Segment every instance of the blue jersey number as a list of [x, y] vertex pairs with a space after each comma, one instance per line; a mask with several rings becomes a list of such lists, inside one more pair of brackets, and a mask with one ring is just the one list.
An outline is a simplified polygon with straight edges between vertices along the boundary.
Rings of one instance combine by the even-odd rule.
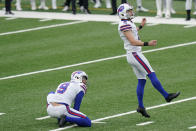
[[66, 83], [62, 83], [64, 84], [60, 85], [59, 90], [58, 88], [57, 93], [63, 94], [66, 90], [70, 83], [68, 82]]

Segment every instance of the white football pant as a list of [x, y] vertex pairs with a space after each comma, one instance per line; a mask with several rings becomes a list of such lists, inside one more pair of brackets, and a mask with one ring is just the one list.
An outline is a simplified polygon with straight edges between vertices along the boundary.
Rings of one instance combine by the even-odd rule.
[[[192, 6], [192, 0], [186, 0], [185, 9], [187, 10], [191, 10]], [[196, 8], [196, 0], [194, 0], [195, 6], [195, 10]]]
[[56, 0], [52, 0], [52, 9], [57, 9]]
[[[166, 4], [166, 5], [165, 9], [166, 7], [165, 17], [168, 18], [171, 16], [171, 7], [172, 1], [170, 0], [165, 0]], [[157, 17], [158, 16], [162, 17], [162, 12], [163, 14], [162, 9], [162, 2], [164, 1], [160, 0], [156, 0], [157, 13]]]
[[139, 79], [146, 79], [146, 75], [152, 73], [150, 72], [154, 72], [154, 71], [151, 66], [150, 64], [144, 55], [140, 52], [127, 52], [127, 61], [131, 66], [132, 67], [135, 74], [138, 80]]
[[48, 104], [47, 110], [47, 114], [48, 112], [49, 116], [59, 118], [63, 115], [65, 115], [69, 117], [80, 118], [84, 116], [86, 116], [86, 115], [74, 109], [69, 107], [70, 106], [61, 105], [63, 106], [53, 106], [50, 104], [49, 106]]

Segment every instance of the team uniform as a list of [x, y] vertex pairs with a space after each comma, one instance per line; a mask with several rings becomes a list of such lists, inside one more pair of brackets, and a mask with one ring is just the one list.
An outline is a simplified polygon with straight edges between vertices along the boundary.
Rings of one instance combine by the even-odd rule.
[[[71, 82], [65, 82], [60, 84], [57, 88], [55, 92], [50, 92], [47, 97], [47, 111], [50, 117], [60, 118], [59, 119], [63, 116], [63, 117], [65, 116], [66, 121], [69, 122], [78, 124], [80, 126], [90, 126], [91, 124], [91, 122], [89, 118], [84, 114], [79, 111], [80, 110], [80, 106], [84, 95], [85, 95], [87, 88], [85, 84], [81, 82], [69, 81]], [[54, 103], [59, 105], [58, 106], [54, 106], [53, 102]], [[72, 103], [74, 103], [74, 104], [73, 108], [71, 108]]]
[[127, 57], [127, 61], [132, 67], [135, 74], [138, 79], [146, 79], [146, 75], [149, 74], [154, 71], [150, 65], [148, 61], [142, 53], [141, 50], [141, 46], [134, 46], [131, 44], [123, 33], [123, 31], [131, 30], [136, 40], [140, 40], [137, 29], [136, 25], [131, 21], [127, 20], [121, 20], [119, 23], [118, 29], [120, 36], [124, 43], [124, 48], [126, 51]]
[[[137, 29], [136, 25], [131, 21], [134, 17], [133, 8], [131, 5], [127, 4], [121, 4], [118, 9], [117, 11], [119, 16], [121, 20], [119, 23], [118, 30], [120, 36], [124, 43], [124, 49], [126, 50], [127, 56], [127, 62], [131, 65], [136, 76], [138, 80], [137, 88], [136, 90], [138, 101], [138, 105], [137, 112], [142, 114], [145, 117], [151, 117], [147, 113], [143, 104], [144, 86], [145, 88], [146, 80], [146, 76], [148, 76], [151, 81], [152, 85], [160, 92], [167, 102], [169, 102], [173, 99], [177, 97], [180, 93], [171, 93], [169, 94], [165, 91], [157, 77], [154, 71], [150, 65], [148, 61], [142, 53], [141, 50], [141, 46], [156, 45], [156, 41], [154, 40], [153, 40], [149, 42], [142, 42], [139, 37], [138, 33], [138, 29], [140, 29], [143, 27], [142, 25]], [[145, 23], [145, 19], [144, 18], [142, 22], [143, 26]], [[135, 43], [130, 43], [133, 42]]]
[[[174, 10], [170, 8], [172, 8], [172, 0], [164, 0], [165, 4], [165, 18], [170, 18], [171, 16], [171, 10]], [[162, 17], [162, 12], [163, 14], [162, 9], [162, 2], [164, 1], [160, 0], [156, 0], [157, 13], [157, 17]]]
[[[86, 91], [86, 86], [82, 83], [69, 82], [65, 82], [65, 83], [60, 84], [57, 89], [55, 93], [53, 94], [49, 94], [47, 98], [48, 104], [47, 112], [51, 117], [55, 117], [60, 118], [61, 115], [64, 114], [67, 116], [72, 117], [80, 118], [84, 118], [87, 116], [79, 111], [81, 102], [84, 95]], [[62, 103], [62, 106], [53, 106], [49, 103], [53, 102]], [[71, 104], [75, 101], [75, 103], [74, 108], [71, 108]]]

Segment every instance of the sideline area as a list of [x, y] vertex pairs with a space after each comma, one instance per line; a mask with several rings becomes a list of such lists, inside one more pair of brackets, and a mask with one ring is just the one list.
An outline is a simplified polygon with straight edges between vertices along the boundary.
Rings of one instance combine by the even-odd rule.
[[[118, 22], [119, 20], [118, 16], [116, 15], [108, 15], [90, 14], [78, 14], [74, 15], [70, 13], [66, 13], [48, 12], [44, 12], [26, 11], [13, 11], [14, 15], [5, 15], [5, 11], [1, 10], [0, 13], [0, 17], [18, 18], [30, 18], [45, 19], [49, 19], [66, 20], [74, 20], [91, 21], [108, 22]], [[169, 18], [171, 19], [159, 18], [146, 16], [138, 16], [132, 20], [136, 23], [140, 23], [142, 19], [143, 18], [145, 17], [147, 19], [147, 23], [154, 24], [170, 24], [190, 26], [196, 26], [196, 21], [195, 19], [191, 19], [191, 21], [185, 21], [185, 19], [183, 18]]]

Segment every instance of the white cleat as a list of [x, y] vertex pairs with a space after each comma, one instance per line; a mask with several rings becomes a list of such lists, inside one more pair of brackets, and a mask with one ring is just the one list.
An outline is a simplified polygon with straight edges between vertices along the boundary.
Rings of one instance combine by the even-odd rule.
[[139, 11], [144, 12], [148, 12], [149, 10], [143, 7], [137, 7], [136, 11], [141, 12]]
[[16, 8], [17, 11], [21, 11], [22, 9], [20, 3], [17, 3], [15, 4]]
[[156, 15], [158, 16], [154, 16], [157, 18], [162, 18], [162, 15]]
[[52, 9], [55, 10], [57, 9], [57, 6], [52, 6]]
[[94, 8], [100, 8], [101, 7], [101, 3], [100, 2], [96, 2], [96, 5], [95, 3]]
[[32, 7], [31, 10], [36, 10], [36, 7]]
[[171, 12], [172, 14], [176, 14], [176, 11], [172, 8], [171, 7]]
[[196, 15], [196, 10], [194, 13], [193, 11], [193, 15]]
[[62, 11], [68, 11], [69, 7], [67, 6], [65, 6]]
[[43, 9], [43, 6], [40, 5], [38, 8], [39, 9]]
[[17, 12], [18, 11], [22, 11], [22, 8], [20, 7], [16, 7]]
[[47, 10], [50, 9], [46, 6], [43, 7], [44, 10]]
[[40, 9], [48, 10], [48, 7], [47, 6], [43, 6], [41, 5], [37, 8]]
[[157, 14], [156, 18], [162, 18], [162, 13], [160, 12], [158, 13]]
[[80, 6], [80, 11], [83, 12], [84, 12], [84, 6]]
[[171, 17], [171, 15], [167, 15], [169, 14], [165, 15], [166, 20], [167, 19], [170, 19]]

